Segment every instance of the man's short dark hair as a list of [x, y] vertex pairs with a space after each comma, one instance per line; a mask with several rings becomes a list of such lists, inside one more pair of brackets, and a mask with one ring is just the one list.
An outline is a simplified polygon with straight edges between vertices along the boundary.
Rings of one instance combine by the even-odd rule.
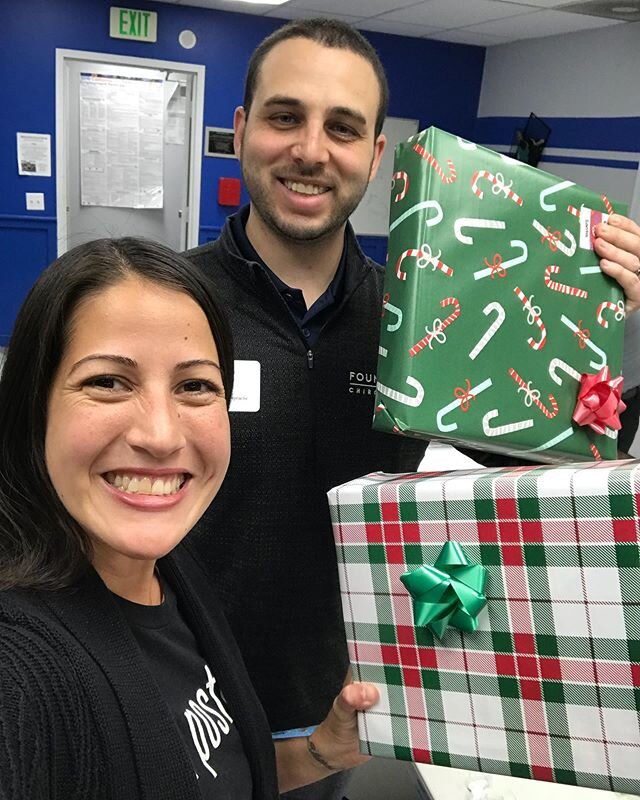
[[246, 75], [243, 105], [247, 115], [249, 114], [259, 76], [261, 66], [268, 53], [278, 44], [289, 39], [302, 38], [310, 40], [329, 48], [344, 49], [363, 57], [372, 67], [378, 81], [380, 98], [375, 125], [375, 138], [380, 134], [387, 111], [389, 95], [388, 83], [383, 66], [375, 49], [359, 31], [342, 21], [324, 18], [314, 18], [303, 20], [294, 20], [286, 24], [269, 35], [255, 49], [250, 59]]
[[198, 304], [208, 321], [218, 353], [227, 403], [230, 399], [233, 380], [233, 356], [231, 332], [213, 286], [207, 276], [183, 256], [158, 243], [129, 237], [118, 239], [104, 239], [80, 245], [59, 258], [43, 272], [31, 290], [18, 314], [0, 380], [0, 588], [15, 586], [57, 589], [70, 585], [91, 560], [91, 543], [86, 533], [65, 508], [50, 479], [46, 465], [45, 446], [50, 391], [70, 338], [74, 312], [84, 299], [96, 295], [128, 278], [135, 277], [188, 295]]

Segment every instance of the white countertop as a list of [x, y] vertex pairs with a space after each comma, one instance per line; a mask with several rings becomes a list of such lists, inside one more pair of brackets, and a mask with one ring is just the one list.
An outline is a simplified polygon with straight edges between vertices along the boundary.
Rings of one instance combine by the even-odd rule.
[[416, 768], [422, 781], [434, 800], [501, 800], [576, 800], [638, 800], [637, 796], [534, 780], [497, 775], [423, 764], [415, 764]]

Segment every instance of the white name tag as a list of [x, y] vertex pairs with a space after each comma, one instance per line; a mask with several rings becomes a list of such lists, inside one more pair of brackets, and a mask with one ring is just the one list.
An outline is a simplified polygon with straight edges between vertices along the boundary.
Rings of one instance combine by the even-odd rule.
[[234, 381], [229, 411], [234, 412], [256, 412], [260, 410], [260, 377], [261, 369], [259, 361], [245, 360], [234, 360]]
[[580, 238], [579, 245], [581, 249], [588, 249], [593, 250], [594, 230], [595, 226], [601, 222], [605, 222], [610, 218], [608, 214], [590, 209], [582, 205], [580, 212]]

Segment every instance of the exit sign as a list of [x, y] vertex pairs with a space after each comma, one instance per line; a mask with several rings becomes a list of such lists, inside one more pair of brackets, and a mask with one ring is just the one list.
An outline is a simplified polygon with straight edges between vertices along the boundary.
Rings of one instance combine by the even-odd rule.
[[157, 13], [155, 12], [115, 7], [110, 7], [110, 37], [116, 38], [150, 42], [157, 42]]

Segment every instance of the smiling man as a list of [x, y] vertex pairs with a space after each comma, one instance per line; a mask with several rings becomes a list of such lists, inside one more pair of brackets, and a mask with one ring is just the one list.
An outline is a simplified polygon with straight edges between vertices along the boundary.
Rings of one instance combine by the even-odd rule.
[[[256, 689], [276, 737], [307, 734], [327, 713], [348, 669], [335, 551], [326, 496], [327, 489], [371, 471], [414, 472], [424, 451], [424, 442], [371, 431], [384, 269], [363, 255], [348, 220], [377, 170], [385, 143], [381, 130], [387, 108], [387, 82], [378, 56], [361, 34], [340, 21], [319, 19], [291, 22], [265, 39], [254, 52], [248, 67], [243, 106], [235, 110], [235, 144], [251, 204], [228, 219], [219, 239], [187, 254], [212, 278], [231, 320], [235, 346], [234, 400], [231, 406], [232, 454], [230, 470], [216, 501], [189, 538], [198, 556], [209, 568]], [[597, 245], [603, 268], [626, 288], [629, 310], [640, 305], [640, 227], [623, 218], [617, 225], [599, 226]], [[335, 776], [286, 797], [342, 800], [341, 777]], [[318, 779], [331, 771], [319, 763]]]
[[[232, 409], [232, 462], [221, 494], [190, 537], [201, 560], [208, 565], [274, 733], [306, 733], [326, 715], [348, 669], [335, 552], [325, 491], [334, 485], [373, 470], [405, 471], [417, 468], [425, 444], [371, 431], [383, 277], [383, 270], [363, 255], [348, 220], [377, 170], [385, 142], [381, 131], [389, 95], [384, 71], [372, 46], [356, 31], [341, 22], [324, 19], [292, 22], [261, 42], [249, 64], [243, 105], [234, 112], [235, 144], [251, 203], [227, 221], [219, 240], [188, 253], [212, 277], [231, 318], [235, 343], [236, 379]], [[330, 778], [288, 797], [342, 798], [341, 777]], [[329, 773], [320, 766], [319, 779]]]

